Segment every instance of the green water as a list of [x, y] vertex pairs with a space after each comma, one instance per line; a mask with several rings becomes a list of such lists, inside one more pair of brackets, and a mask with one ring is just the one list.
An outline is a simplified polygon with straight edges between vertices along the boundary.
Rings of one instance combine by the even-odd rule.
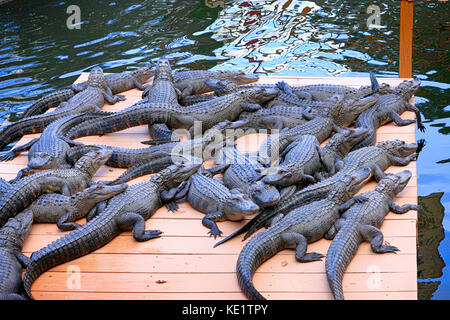
[[[238, 69], [265, 74], [304, 76], [368, 76], [369, 71], [375, 72], [378, 77], [396, 77], [398, 68], [399, 36], [399, 1], [349, 1], [339, 0], [317, 1], [275, 0], [247, 1], [226, 1], [225, 8], [210, 8], [205, 3], [213, 0], [186, 1], [179, 0], [133, 1], [47, 1], [43, 2], [16, 0], [0, 6], [0, 124], [18, 120], [22, 111], [43, 94], [70, 84], [82, 73], [99, 64], [107, 73], [134, 69], [146, 64], [153, 65], [160, 56], [169, 58], [174, 69]], [[422, 79], [422, 86], [415, 99], [425, 121], [426, 133], [417, 132], [417, 139], [424, 139], [425, 145], [417, 162], [419, 202], [425, 209], [419, 213], [418, 263], [419, 299], [450, 299], [450, 271], [447, 266], [450, 261], [450, 150], [448, 135], [450, 131], [448, 96], [449, 84], [449, 38], [448, 4], [443, 1], [415, 2], [415, 22], [413, 56], [413, 75]], [[71, 4], [80, 7], [81, 29], [68, 30], [67, 19], [71, 16], [66, 11]], [[371, 15], [367, 10], [372, 3], [380, 8], [380, 28], [368, 29], [367, 22]]]

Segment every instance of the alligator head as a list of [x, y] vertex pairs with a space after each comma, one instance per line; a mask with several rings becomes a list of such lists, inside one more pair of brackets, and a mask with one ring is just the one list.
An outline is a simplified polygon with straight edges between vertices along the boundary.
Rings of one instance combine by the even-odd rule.
[[95, 87], [97, 88], [106, 89], [107, 85], [102, 68], [98, 66], [96, 66], [90, 71], [87, 82], [87, 87]]
[[154, 81], [160, 80], [173, 81], [173, 77], [171, 67], [168, 59], [162, 58], [160, 58], [157, 63], [154, 74]]
[[257, 181], [251, 185], [251, 198], [255, 204], [257, 204], [261, 209], [266, 207], [275, 205], [280, 199], [280, 195], [278, 191], [275, 186], [267, 184], [262, 181]]
[[58, 168], [58, 161], [57, 157], [48, 153], [44, 152], [35, 152], [29, 160], [28, 163], [28, 167], [32, 169], [54, 169]]
[[409, 100], [417, 91], [420, 88], [421, 80], [416, 78], [412, 80], [406, 80], [401, 83], [395, 88], [393, 93], [397, 95], [404, 96], [405, 100]]
[[376, 190], [385, 193], [393, 198], [396, 195], [402, 191], [406, 186], [409, 182], [410, 178], [413, 176], [410, 170], [405, 170], [395, 174], [386, 174], [378, 183]]
[[415, 143], [409, 143], [409, 144], [404, 141], [397, 139], [395, 140], [385, 141], [381, 142], [376, 145], [379, 148], [386, 150], [390, 155], [403, 158], [412, 154], [417, 151], [417, 144]]
[[25, 210], [20, 213], [14, 217], [10, 218], [3, 226], [0, 230], [0, 247], [9, 246], [13, 246], [14, 249], [21, 250], [23, 244], [31, 229], [33, 221], [34, 216], [31, 210]]
[[264, 103], [274, 98], [279, 94], [279, 90], [278, 88], [274, 86], [275, 87], [259, 88], [254, 88], [246, 90], [240, 91], [243, 95], [247, 97], [249, 103], [260, 104]]
[[246, 215], [254, 214], [259, 212], [259, 206], [252, 201], [248, 196], [235, 189], [231, 189], [231, 195], [226, 203], [224, 207], [224, 212], [229, 220], [233, 221], [240, 220]]
[[[337, 183], [341, 183], [341, 187], [339, 187], [335, 190], [339, 190], [339, 188], [344, 188], [346, 195], [346, 199], [349, 199], [360, 190], [363, 186], [369, 182], [372, 177], [372, 170], [368, 167], [363, 167], [351, 175], [346, 176], [341, 180]], [[346, 201], [345, 199], [342, 200]]]
[[293, 170], [289, 168], [290, 167], [286, 166], [271, 167], [262, 179], [262, 182], [272, 185], [277, 185], [285, 187], [301, 181], [303, 176], [303, 172], [299, 172], [302, 170]]
[[363, 139], [369, 132], [368, 128], [360, 127], [353, 129], [347, 128], [343, 128], [339, 130], [336, 134], [335, 133], [327, 144], [327, 149], [332, 150], [339, 153], [342, 157], [349, 153], [353, 146], [362, 141]]
[[236, 84], [242, 85], [244, 84], [248, 84], [257, 81], [259, 78], [259, 76], [255, 74], [246, 74], [245, 72], [241, 71], [242, 72], [231, 73], [232, 76], [228, 79], [230, 80]]
[[143, 83], [148, 81], [155, 73], [154, 69], [150, 67], [144, 67], [135, 70], [131, 72], [134, 77], [137, 78], [140, 83]]
[[346, 126], [350, 124], [364, 111], [368, 109], [372, 106], [377, 102], [379, 98], [379, 94], [373, 94], [363, 98], [355, 98], [345, 99], [342, 104], [338, 105], [333, 112], [337, 115], [334, 118], [337, 125], [342, 126]]
[[95, 203], [97, 203], [109, 199], [114, 196], [122, 192], [127, 189], [128, 185], [124, 183], [125, 184], [111, 185], [107, 185], [99, 183], [94, 184], [88, 188], [80, 192], [86, 194], [86, 199]]
[[[169, 189], [179, 186], [183, 182], [188, 180], [191, 176], [197, 172], [202, 165], [202, 160], [197, 158], [193, 157], [192, 158], [193, 161], [178, 162], [164, 169], [158, 173], [151, 177], [150, 181], [152, 181], [158, 185], [162, 188]], [[189, 158], [185, 158], [185, 160]]]
[[92, 177], [99, 168], [106, 163], [107, 160], [109, 159], [113, 152], [113, 150], [108, 148], [101, 148], [97, 150], [90, 151], [81, 157], [75, 164], [74, 168], [75, 168], [87, 174]]

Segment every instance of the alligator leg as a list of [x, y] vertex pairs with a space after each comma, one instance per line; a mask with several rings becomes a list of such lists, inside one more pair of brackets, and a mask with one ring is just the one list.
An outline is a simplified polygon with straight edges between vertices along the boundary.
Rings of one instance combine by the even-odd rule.
[[284, 219], [284, 215], [281, 213], [278, 214], [268, 221], [267, 222], [266, 228], [267, 226], [267, 228], [272, 226], [279, 222], [283, 217]]
[[140, 242], [145, 241], [156, 238], [159, 238], [162, 232], [158, 230], [145, 230], [145, 219], [140, 215], [136, 213], [132, 212], [125, 212], [120, 214], [117, 218], [117, 222], [119, 227], [124, 230], [128, 230], [132, 229], [132, 234], [135, 240]]
[[11, 150], [4, 155], [0, 157], [0, 161], [8, 161], [13, 159], [18, 156], [21, 152], [26, 151], [28, 151], [32, 146], [32, 145], [36, 143], [40, 138], [35, 138], [23, 145], [15, 148]]
[[416, 119], [418, 127], [419, 130], [423, 132], [425, 131], [425, 128], [422, 122], [420, 111], [417, 107], [411, 104], [407, 103], [406, 105], [409, 111], [411, 111], [415, 112]]
[[222, 212], [215, 212], [205, 215], [205, 216], [202, 220], [202, 224], [211, 230], [208, 233], [216, 238], [217, 236], [221, 236], [222, 232], [223, 231], [220, 231], [217, 225], [213, 220], [222, 218], [223, 214]]
[[303, 235], [296, 232], [283, 232], [281, 237], [287, 248], [295, 248], [296, 252], [295, 253], [295, 257], [298, 262], [303, 262], [320, 261], [325, 255], [315, 252], [306, 253], [307, 247], [307, 239]]
[[344, 218], [339, 218], [333, 225], [330, 229], [324, 236], [325, 239], [328, 240], [333, 240], [337, 232], [339, 231], [343, 224], [345, 220]]
[[30, 263], [31, 259], [22, 253], [18, 253], [16, 256], [16, 258], [22, 266], [24, 268], [26, 268]]
[[383, 245], [383, 233], [377, 228], [373, 226], [369, 225], [361, 225], [357, 228], [364, 239], [371, 242], [371, 247], [374, 253], [383, 253], [399, 251], [397, 247], [389, 245]]
[[86, 216], [86, 219], [88, 222], [94, 218], [98, 215], [106, 208], [107, 204], [108, 201], [106, 200], [98, 203], [90, 210]]
[[77, 92], [77, 93], [82, 91], [86, 89], [87, 87], [87, 85], [85, 81], [84, 83], [72, 84], [71, 89], [76, 92]]
[[404, 158], [402, 158], [394, 156], [388, 155], [389, 159], [392, 164], [398, 166], [405, 166], [409, 164], [409, 163], [417, 158], [417, 154], [413, 154]]
[[281, 118], [277, 116], [268, 116], [261, 120], [261, 126], [267, 129], [274, 129], [281, 130], [284, 126], [284, 124]]
[[18, 173], [16, 177], [8, 182], [10, 184], [14, 183], [24, 177], [32, 174], [36, 172], [35, 171], [27, 167], [22, 169], [21, 169]]
[[106, 92], [103, 93], [105, 99], [108, 103], [112, 105], [118, 102], [118, 101], [122, 101], [126, 100], [125, 96], [123, 95], [114, 95], [109, 87], [107, 87]]
[[258, 110], [261, 109], [261, 105], [257, 104], [255, 104], [245, 103], [243, 106], [243, 110], [247, 112], [253, 112]]
[[140, 90], [142, 91], [146, 89], [147, 86], [142, 85], [135, 77], [132, 77], [132, 81], [133, 81], [135, 87]]
[[403, 214], [411, 210], [413, 210], [418, 211], [420, 208], [420, 206], [413, 204], [405, 204], [402, 206], [400, 206], [391, 201], [389, 203], [389, 209], [394, 213], [399, 214]]
[[4, 293], [0, 294], [0, 300], [28, 300], [27, 298], [17, 293]]
[[57, 222], [57, 226], [60, 230], [65, 231], [71, 231], [81, 226], [77, 223], [73, 222], [73, 221], [76, 217], [72, 211], [67, 211], [64, 215], [60, 217], [60, 218]]
[[349, 209], [353, 204], [357, 203], [361, 203], [368, 200], [368, 198], [362, 195], [359, 195], [355, 196], [347, 201], [338, 208], [340, 214], [341, 214]]
[[403, 119], [399, 114], [395, 112], [391, 112], [391, 117], [394, 123], [399, 126], [405, 126], [410, 124], [415, 123], [415, 120], [409, 119]]

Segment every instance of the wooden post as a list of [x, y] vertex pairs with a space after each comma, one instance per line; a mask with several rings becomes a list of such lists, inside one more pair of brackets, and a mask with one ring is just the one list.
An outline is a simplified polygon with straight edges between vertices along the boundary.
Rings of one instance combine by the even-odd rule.
[[400, 41], [399, 64], [399, 78], [412, 78], [412, 55], [413, 33], [414, 6], [413, 1], [407, 0], [401, 0], [400, 9]]

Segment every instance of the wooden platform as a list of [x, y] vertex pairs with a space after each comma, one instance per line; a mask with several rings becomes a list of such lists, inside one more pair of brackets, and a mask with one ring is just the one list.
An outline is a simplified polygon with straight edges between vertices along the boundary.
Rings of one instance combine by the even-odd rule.
[[[32, 288], [32, 292], [36, 299], [246, 299], [239, 287], [235, 273], [236, 260], [243, 245], [241, 236], [216, 248], [212, 247], [217, 241], [207, 235], [207, 229], [201, 225], [203, 214], [194, 210], [187, 204], [181, 204], [178, 213], [170, 213], [164, 208], [159, 209], [153, 217], [147, 221], [147, 228], [164, 231], [161, 238], [142, 243], [134, 241], [129, 231], [123, 233], [106, 246], [84, 257], [56, 267], [45, 273], [37, 279]], [[378, 255], [371, 252], [369, 244], [363, 242], [344, 277], [344, 292], [347, 299], [417, 299], [416, 231], [417, 215], [413, 210], [403, 215], [389, 214], [381, 229], [385, 236], [385, 240], [400, 249], [399, 253]], [[293, 250], [284, 250], [261, 266], [254, 277], [255, 286], [267, 299], [332, 299], [326, 278], [324, 261], [302, 264], [295, 262]], [[84, 142], [135, 148], [143, 147], [140, 141], [148, 139], [147, 126], [140, 126], [100, 137], [85, 137], [77, 140]], [[50, 224], [35, 224], [24, 246], [24, 253], [28, 255], [65, 234]], [[369, 84], [369, 78], [299, 78], [263, 77], [259, 82], [272, 83], [283, 80], [295, 86], [320, 83], [331, 83], [358, 87]], [[390, 123], [377, 131], [377, 141], [400, 139], [410, 142], [415, 142], [415, 126], [398, 127]], [[407, 168], [414, 173], [408, 186], [394, 201], [399, 204], [417, 203], [417, 175], [414, 161]], [[25, 152], [13, 161], [0, 164], [0, 176], [11, 180], [27, 162], [27, 156]], [[124, 93], [128, 99], [113, 106], [105, 105], [104, 110], [115, 111], [125, 108], [140, 100], [141, 92], [136, 89]], [[254, 135], [238, 139], [238, 146], [241, 151], [254, 151], [266, 136]], [[104, 166], [97, 173], [95, 180], [110, 180], [119, 176], [124, 170]], [[226, 236], [247, 222], [219, 222], [219, 227]], [[326, 254], [330, 241], [322, 240], [309, 245], [309, 250]], [[405, 79], [379, 79], [392, 85], [396, 85]], [[39, 135], [28, 135], [17, 144], [21, 145]], [[387, 172], [398, 172], [406, 167], [390, 167]], [[371, 182], [361, 192], [373, 189], [376, 183]], [[413, 112], [405, 112], [402, 118], [414, 118]], [[148, 179], [147, 176], [132, 181], [131, 184]], [[88, 74], [83, 74], [77, 81], [85, 80]]]

